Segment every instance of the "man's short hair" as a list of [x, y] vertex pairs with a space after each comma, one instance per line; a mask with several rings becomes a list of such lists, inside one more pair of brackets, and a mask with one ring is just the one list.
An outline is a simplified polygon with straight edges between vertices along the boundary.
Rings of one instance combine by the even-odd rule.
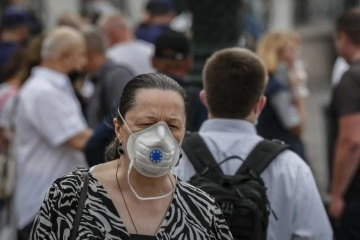
[[183, 33], [171, 30], [168, 30], [159, 35], [155, 42], [155, 52], [154, 56], [157, 58], [161, 59], [178, 60], [183, 60], [190, 56], [190, 43], [187, 37]]
[[203, 70], [203, 80], [209, 111], [214, 117], [234, 119], [244, 119], [249, 115], [256, 102], [257, 102], [264, 92], [267, 74], [264, 66], [262, 62], [255, 54], [248, 50], [237, 48], [227, 48], [216, 52], [207, 60]]
[[348, 35], [348, 36], [352, 42], [356, 45], [360, 45], [360, 7], [356, 7], [347, 11], [339, 17], [336, 24], [336, 28], [337, 32], [343, 32]]

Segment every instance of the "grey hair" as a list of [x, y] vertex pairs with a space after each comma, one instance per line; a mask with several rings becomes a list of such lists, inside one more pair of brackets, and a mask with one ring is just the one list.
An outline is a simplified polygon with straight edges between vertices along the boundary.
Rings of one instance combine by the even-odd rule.
[[47, 35], [45, 38], [41, 48], [41, 55], [42, 59], [53, 59], [58, 57], [60, 53], [66, 49], [74, 45], [74, 40], [81, 39], [82, 39], [82, 37], [80, 33], [76, 30], [70, 27], [66, 26], [60, 26], [62, 27], [58, 27]]

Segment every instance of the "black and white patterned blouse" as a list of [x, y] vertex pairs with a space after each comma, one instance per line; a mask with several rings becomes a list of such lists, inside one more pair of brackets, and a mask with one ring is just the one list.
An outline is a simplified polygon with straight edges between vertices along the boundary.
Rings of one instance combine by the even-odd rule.
[[[89, 184], [88, 193], [79, 228], [77, 239], [108, 239], [154, 239], [161, 240], [166, 239], [189, 240], [222, 239], [222, 240], [233, 239], [220, 210], [214, 199], [210, 197], [202, 191], [180, 180], [178, 181], [172, 202], [156, 236], [149, 237], [149, 236], [130, 235], [127, 231], [123, 222], [104, 187], [89, 173]], [[48, 239], [55, 240], [64, 240], [69, 239], [81, 190], [82, 182], [81, 172], [77, 171], [66, 175], [56, 180], [47, 193], [43, 203], [37, 216], [31, 233], [30, 240]]]

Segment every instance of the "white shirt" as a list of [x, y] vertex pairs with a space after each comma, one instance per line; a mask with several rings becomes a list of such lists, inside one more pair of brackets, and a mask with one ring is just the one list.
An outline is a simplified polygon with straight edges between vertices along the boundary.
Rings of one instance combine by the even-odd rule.
[[15, 121], [14, 151], [16, 155], [17, 171], [17, 176], [15, 196], [15, 203], [17, 215], [17, 226], [21, 229], [31, 222], [35, 217], [40, 207], [46, 192], [53, 182], [59, 177], [73, 170], [78, 166], [87, 166], [86, 162], [82, 153], [67, 146], [65, 142], [78, 133], [86, 129], [86, 124], [81, 112], [80, 104], [78, 102], [73, 91], [70, 81], [64, 74], [42, 67], [37, 67], [32, 72], [32, 74], [20, 91]]
[[115, 62], [119, 64], [123, 65], [127, 67], [136, 75], [154, 72], [155, 71], [152, 66], [151, 59], [153, 55], [154, 51], [153, 45], [144, 41], [140, 40], [135, 40], [130, 42], [120, 43], [115, 45], [108, 49], [107, 56]]
[[[313, 177], [310, 169], [302, 159], [290, 150], [286, 150], [270, 163], [268, 167], [261, 175], [267, 188], [267, 193], [271, 206], [278, 218], [277, 221], [272, 214], [269, 217], [269, 223], [267, 239], [272, 240], [306, 239], [317, 240], [328, 240], [332, 239], [332, 230]], [[237, 120], [211, 119], [205, 121], [202, 125], [199, 132], [215, 159], [219, 162], [229, 156], [236, 155], [245, 159], [258, 142], [263, 139], [256, 134], [254, 125], [246, 121]], [[176, 171], [178, 177], [187, 180], [196, 173], [184, 152]], [[221, 165], [221, 169], [226, 174], [233, 175], [243, 163], [239, 160], [233, 159]]]

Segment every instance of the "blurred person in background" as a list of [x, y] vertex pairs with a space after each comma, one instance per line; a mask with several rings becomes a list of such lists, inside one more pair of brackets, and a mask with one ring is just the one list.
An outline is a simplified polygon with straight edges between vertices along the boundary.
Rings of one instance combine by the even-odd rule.
[[[11, 154], [11, 149], [14, 130], [15, 112], [17, 104], [16, 96], [21, 86], [29, 76], [32, 68], [40, 64], [40, 52], [43, 36], [41, 35], [33, 38], [25, 49], [19, 48], [13, 56], [6, 69], [5, 73], [6, 77], [5, 76], [6, 81], [0, 84], [0, 137], [2, 140], [0, 147], [0, 151], [3, 153]], [[5, 238], [2, 234], [6, 235], [6, 231], [10, 229], [14, 230], [14, 234], [16, 234], [14, 206], [13, 199], [14, 190], [13, 189], [9, 192], [9, 196], [4, 198], [0, 198], [0, 239]], [[12, 186], [16, 178], [15, 174], [16, 170], [15, 168], [10, 169], [8, 168], [6, 172], [0, 172], [2, 179], [4, 181]]]
[[127, 19], [119, 12], [115, 12], [104, 15], [100, 18], [98, 24], [102, 31], [107, 41], [109, 47], [107, 52], [107, 56], [111, 59], [117, 63], [127, 67], [136, 75], [146, 73], [155, 72], [151, 65], [151, 58], [153, 54], [153, 45], [144, 41], [135, 39], [134, 35], [132, 31], [128, 25]]
[[[68, 75], [68, 76], [70, 80], [76, 96], [81, 106], [82, 112], [85, 117], [86, 115], [88, 100], [88, 96], [83, 93], [84, 89], [88, 87], [87, 84], [90, 84], [92, 88], [94, 86], [90, 83], [86, 82], [85, 75], [86, 75], [85, 71], [81, 70], [77, 70], [75, 71], [71, 71]], [[65, 26], [70, 27], [76, 30], [80, 31], [81, 28], [85, 26], [85, 22], [75, 13], [65, 12], [63, 12], [59, 17], [57, 20], [57, 26]]]
[[153, 44], [160, 34], [165, 31], [170, 30], [170, 24], [174, 18], [176, 14], [175, 7], [171, 0], [149, 0], [145, 7], [145, 14], [144, 18], [140, 24], [135, 30], [135, 34], [136, 38], [140, 39]]
[[17, 48], [24, 46], [30, 36], [30, 16], [27, 10], [21, 7], [9, 7], [3, 10], [0, 23], [1, 23], [0, 36], [0, 82], [4, 82], [4, 69], [6, 65], [10, 60], [12, 56], [17, 50]]
[[90, 76], [91, 81], [94, 85], [94, 92], [88, 101], [87, 110], [87, 121], [90, 127], [94, 129], [104, 120], [104, 118], [112, 113], [111, 111], [122, 94], [123, 89], [127, 82], [135, 76], [127, 67], [118, 64], [106, 57], [106, 45], [102, 35], [96, 28], [90, 26], [83, 29], [81, 29], [86, 43], [87, 63], [85, 66], [85, 70]]
[[358, 7], [349, 10], [342, 14], [336, 23], [336, 47], [339, 55], [344, 58], [349, 65], [349, 69], [343, 74], [339, 83], [334, 87], [331, 99], [330, 108], [332, 119], [332, 127], [334, 139], [332, 148], [333, 163], [331, 185], [330, 191], [331, 197], [329, 212], [334, 222], [335, 235], [337, 240], [360, 239], [360, 170], [359, 166], [360, 160], [360, 8]]
[[185, 34], [172, 30], [168, 30], [159, 35], [155, 42], [155, 52], [152, 58], [152, 65], [157, 71], [170, 77], [179, 83], [185, 90], [187, 97], [188, 105], [187, 122], [186, 129], [189, 131], [198, 131], [203, 121], [207, 120], [207, 111], [205, 107], [201, 102], [199, 94], [200, 94], [201, 88], [196, 85], [192, 84], [186, 80], [186, 76], [190, 70], [193, 62], [192, 60], [190, 42]]
[[44, 35], [39, 35], [31, 39], [27, 47], [23, 49], [18, 49], [9, 62], [6, 69], [5, 74], [5, 82], [0, 85], [0, 124], [6, 128], [10, 128], [11, 122], [12, 120], [10, 119], [15, 107], [15, 98], [20, 88], [28, 77], [30, 76], [32, 68], [39, 65], [41, 61], [40, 51]]
[[86, 62], [85, 49], [85, 42], [82, 35], [77, 31], [68, 27], [58, 27], [46, 36], [41, 46], [41, 65], [33, 69], [29, 78], [20, 90], [17, 106], [15, 122], [14, 149], [16, 153], [17, 173], [15, 192], [15, 206], [20, 239], [28, 239], [35, 216], [40, 206], [46, 191], [55, 179], [70, 171], [74, 170], [77, 166], [87, 166], [82, 151], [92, 132], [87, 126], [85, 120], [82, 115], [80, 106], [76, 98], [67, 74], [82, 69]]
[[259, 57], [263, 60], [268, 72], [269, 78], [265, 94], [268, 102], [258, 120], [257, 128], [259, 135], [267, 139], [278, 139], [290, 145], [290, 148], [306, 161], [304, 145], [301, 139], [304, 131], [305, 115], [305, 107], [303, 99], [307, 94], [304, 76], [300, 74], [302, 70], [297, 63], [298, 61], [298, 44], [294, 39], [294, 35], [289, 32], [272, 32], [267, 34], [260, 41], [257, 50]]

